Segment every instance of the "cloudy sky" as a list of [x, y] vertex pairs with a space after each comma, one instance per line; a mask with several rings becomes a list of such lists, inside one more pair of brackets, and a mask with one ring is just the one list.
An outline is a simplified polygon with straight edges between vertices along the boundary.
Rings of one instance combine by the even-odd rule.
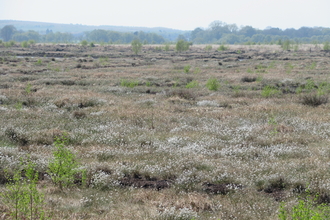
[[263, 29], [268, 26], [277, 27], [282, 29], [291, 28], [299, 28], [303, 26], [312, 27], [317, 26], [330, 27], [330, 0], [165, 0], [87, 0], [0, 0], [0, 20], [14, 20], [35, 21], [74, 24], [97, 25], [133, 26], [152, 27], [165, 27], [184, 30], [192, 30], [198, 27], [208, 27], [212, 21], [219, 20], [230, 24], [235, 23], [239, 26], [244, 25], [250, 25], [256, 28]]

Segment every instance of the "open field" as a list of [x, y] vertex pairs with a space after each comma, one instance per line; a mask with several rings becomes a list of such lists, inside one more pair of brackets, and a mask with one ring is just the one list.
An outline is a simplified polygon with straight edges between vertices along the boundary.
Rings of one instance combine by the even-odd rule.
[[[45, 193], [46, 210], [52, 214], [52, 219], [277, 219], [280, 203], [284, 201], [288, 210], [301, 198], [305, 197], [307, 188], [312, 196], [319, 195], [317, 203], [330, 203], [330, 106], [327, 98], [330, 91], [330, 54], [313, 45], [302, 45], [295, 51], [283, 51], [278, 45], [230, 46], [226, 51], [217, 51], [217, 44], [209, 51], [204, 50], [206, 45], [192, 46], [187, 52], [177, 53], [172, 45], [168, 51], [164, 51], [162, 46], [143, 46], [142, 52], [135, 56], [128, 45], [109, 45], [92, 47], [84, 47], [77, 45], [37, 45], [30, 48], [13, 47], [0, 49], [0, 190], [4, 191], [6, 181], [5, 169], [10, 173], [23, 168], [19, 158], [34, 160], [40, 173], [38, 184], [39, 190]], [[54, 139], [66, 133], [69, 138], [67, 147], [79, 158], [80, 167], [87, 170], [87, 186], [83, 187], [77, 184], [62, 191], [54, 186], [47, 172], [48, 164], [52, 157]], [[0, 213], [10, 211], [6, 204], [0, 203]], [[9, 214], [3, 214], [0, 218], [7, 218]]]

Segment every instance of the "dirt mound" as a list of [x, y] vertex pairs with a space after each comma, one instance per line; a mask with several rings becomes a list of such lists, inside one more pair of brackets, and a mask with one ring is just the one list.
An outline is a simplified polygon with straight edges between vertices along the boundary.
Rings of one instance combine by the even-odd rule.
[[204, 183], [203, 186], [203, 190], [208, 193], [211, 194], [220, 194], [225, 195], [232, 191], [236, 189], [241, 189], [243, 185], [231, 183], [227, 184], [220, 184]]
[[171, 184], [171, 181], [169, 180], [159, 180], [156, 178], [149, 178], [147, 179], [140, 176], [137, 176], [136, 175], [132, 176], [124, 177], [120, 182], [121, 185], [124, 186], [132, 186], [138, 188], [150, 188], [160, 190], [165, 188], [169, 188]]

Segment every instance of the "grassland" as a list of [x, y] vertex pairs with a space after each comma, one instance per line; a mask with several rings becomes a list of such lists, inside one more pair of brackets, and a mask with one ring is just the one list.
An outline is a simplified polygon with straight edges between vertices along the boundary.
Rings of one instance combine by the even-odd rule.
[[[330, 119], [328, 99], [330, 88], [329, 79], [330, 53], [312, 45], [300, 45], [296, 51], [284, 51], [278, 45], [228, 46], [228, 50], [218, 51], [216, 44], [206, 51], [203, 45], [192, 46], [187, 52], [177, 53], [173, 45], [165, 52], [162, 45], [154, 46], [145, 45], [139, 55], [135, 55], [127, 45], [98, 45], [92, 48], [75, 45], [47, 45], [37, 44], [25, 49], [18, 46], [0, 49], [0, 190], [4, 191], [8, 180], [4, 171], [11, 173], [21, 169], [22, 163], [29, 159], [36, 163], [39, 174], [38, 189], [45, 194], [45, 209], [52, 214], [52, 219], [278, 219], [279, 204], [284, 201], [288, 210], [297, 203], [298, 198], [305, 198], [307, 189], [313, 197], [317, 195], [317, 203], [329, 204], [330, 200], [330, 148]], [[68, 133], [69, 142], [67, 146], [77, 157], [81, 167], [87, 170], [87, 186], [75, 185], [60, 191], [52, 182], [46, 170], [52, 157], [54, 138]], [[9, 207], [0, 202], [0, 211], [4, 219], [8, 217]]]

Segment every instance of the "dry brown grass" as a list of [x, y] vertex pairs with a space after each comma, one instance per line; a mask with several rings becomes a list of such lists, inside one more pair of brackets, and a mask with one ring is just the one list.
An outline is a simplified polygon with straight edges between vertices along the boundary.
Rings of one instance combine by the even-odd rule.
[[[48, 163], [51, 158], [53, 139], [67, 132], [69, 137], [69, 147], [78, 157], [82, 166], [88, 171], [89, 186], [85, 189], [78, 186], [60, 191], [53, 186], [47, 176], [39, 182], [39, 188], [46, 193], [46, 209], [53, 212], [53, 219], [272, 219], [276, 219], [280, 201], [288, 201], [292, 206], [300, 194], [294, 190], [300, 184], [307, 185], [312, 193], [329, 193], [329, 104], [325, 103], [314, 107], [301, 104], [301, 96], [321, 92], [326, 98], [330, 90], [327, 70], [330, 66], [329, 55], [308, 45], [301, 45], [298, 51], [282, 51], [278, 45], [257, 45], [253, 46], [229, 45], [229, 50], [218, 52], [215, 44], [211, 52], [204, 52], [205, 45], [192, 46], [188, 52], [177, 54], [173, 48], [169, 51], [156, 51], [153, 46], [145, 46], [141, 55], [135, 56], [127, 45], [115, 45], [83, 49], [78, 46], [62, 47], [64, 51], [56, 52], [57, 45], [39, 45], [33, 49], [1, 48], [0, 56], [7, 59], [0, 64], [0, 180], [4, 180], [4, 167], [10, 170], [20, 169], [19, 158], [26, 158], [28, 154], [38, 165], [38, 171], [46, 174]], [[220, 84], [219, 91], [209, 91], [204, 84], [213, 76]], [[272, 86], [280, 92], [276, 96], [264, 97], [260, 93], [267, 85]], [[207, 182], [225, 190], [223, 194], [204, 189]], [[286, 181], [286, 188], [269, 188], [282, 178]], [[121, 85], [122, 80], [134, 81], [138, 84], [127, 88]], [[197, 81], [199, 86], [189, 89], [184, 87], [193, 80]], [[310, 90], [306, 87], [307, 79], [312, 79], [316, 86]], [[152, 188], [166, 180], [170, 187]], [[188, 64], [190, 68], [189, 74], [183, 71]], [[38, 59], [42, 60], [42, 65], [35, 65]], [[125, 178], [130, 180], [130, 184], [123, 184]]]

